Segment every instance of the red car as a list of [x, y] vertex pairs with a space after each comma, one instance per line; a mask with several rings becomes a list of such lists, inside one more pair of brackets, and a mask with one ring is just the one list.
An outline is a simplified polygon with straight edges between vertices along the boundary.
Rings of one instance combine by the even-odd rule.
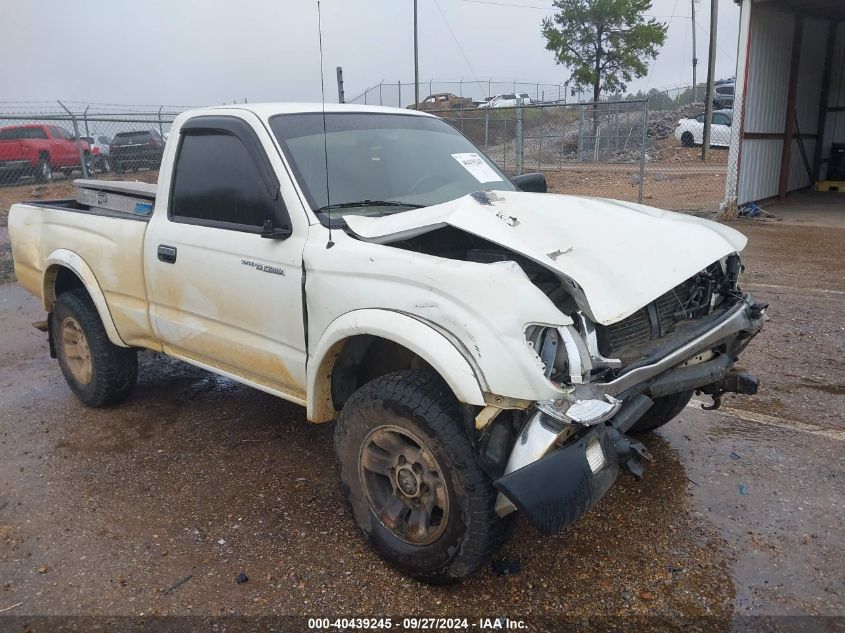
[[[0, 179], [15, 180], [22, 177], [31, 176], [39, 182], [50, 182], [54, 171], [59, 170], [68, 175], [74, 170], [81, 170], [79, 150], [74, 136], [60, 126], [50, 125], [35, 124], [0, 128]], [[89, 143], [80, 140], [84, 158], [90, 174], [94, 171]]]

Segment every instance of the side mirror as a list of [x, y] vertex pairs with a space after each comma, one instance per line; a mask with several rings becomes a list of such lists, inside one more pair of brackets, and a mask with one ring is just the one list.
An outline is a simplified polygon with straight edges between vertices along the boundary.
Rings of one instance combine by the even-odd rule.
[[514, 177], [510, 180], [519, 190], [524, 192], [547, 193], [548, 190], [546, 180], [544, 174], [540, 173], [530, 173]]
[[290, 236], [292, 231], [289, 227], [277, 227], [272, 220], [268, 219], [263, 224], [260, 236], [267, 239], [284, 239]]

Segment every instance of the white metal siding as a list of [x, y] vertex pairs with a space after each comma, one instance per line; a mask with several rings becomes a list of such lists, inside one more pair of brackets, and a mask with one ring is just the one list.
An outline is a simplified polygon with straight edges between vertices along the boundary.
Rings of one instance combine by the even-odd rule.
[[[745, 101], [744, 132], [749, 133], [784, 134], [795, 16], [790, 13], [752, 3], [747, 91]], [[829, 22], [806, 17], [803, 29], [796, 92], [797, 131], [805, 135], [817, 133], [818, 118]], [[737, 204], [776, 196], [778, 191], [783, 141], [776, 139], [743, 139], [737, 188]], [[831, 105], [845, 103], [845, 30], [840, 24], [833, 68], [834, 77], [831, 86]], [[797, 137], [791, 147], [787, 190], [802, 189], [812, 184]], [[828, 115], [825, 143], [825, 156], [833, 138], [845, 143], [845, 112]], [[803, 139], [803, 148], [812, 169], [816, 139]]]
[[764, 8], [754, 4], [751, 19], [751, 47], [746, 100], [745, 131], [759, 133], [782, 133], [784, 128], [793, 31], [793, 16], [787, 13]]
[[744, 140], [742, 158], [740, 165], [738, 204], [742, 204], [746, 202], [763, 199], [777, 194], [779, 175], [779, 167], [782, 150], [782, 141], [778, 139], [768, 139], [764, 140]]
[[[751, 39], [744, 121], [744, 131], [752, 133], [783, 133], [784, 129], [793, 31], [793, 15], [764, 8], [754, 4], [752, 9], [750, 35]], [[777, 194], [782, 141], [775, 139], [744, 139], [742, 148], [738, 188], [738, 204], [769, 197]]]

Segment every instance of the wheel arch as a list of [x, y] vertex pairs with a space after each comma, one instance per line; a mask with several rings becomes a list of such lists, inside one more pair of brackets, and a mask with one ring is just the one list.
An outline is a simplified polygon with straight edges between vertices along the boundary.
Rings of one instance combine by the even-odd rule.
[[121, 347], [129, 347], [120, 337], [111, 315], [103, 292], [90, 266], [77, 254], [66, 249], [57, 249], [47, 258], [43, 282], [42, 301], [44, 309], [48, 312], [52, 312], [57, 298], [64, 291], [79, 287], [84, 288], [92, 299], [110, 341], [114, 344]]
[[[335, 319], [326, 329], [309, 359], [307, 375], [307, 418], [314, 422], [326, 422], [334, 419], [339, 412], [335, 401], [338, 395], [338, 381], [357, 373], [363, 367], [367, 352], [374, 345], [379, 345], [395, 354], [405, 352], [421, 360], [443, 378], [459, 402], [474, 405], [484, 406], [485, 383], [480, 371], [452, 341], [425, 321], [400, 312], [378, 309], [365, 309], [349, 312]], [[394, 371], [398, 368], [388, 358], [370, 379]]]

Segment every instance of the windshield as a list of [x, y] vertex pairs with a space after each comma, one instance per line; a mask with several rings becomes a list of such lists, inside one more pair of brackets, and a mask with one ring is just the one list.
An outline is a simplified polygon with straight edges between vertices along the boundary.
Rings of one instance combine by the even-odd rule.
[[328, 207], [348, 207], [334, 213], [378, 216], [446, 202], [480, 190], [516, 190], [507, 177], [466, 138], [445, 122], [437, 118], [412, 115], [372, 113], [326, 113], [326, 145], [328, 157], [328, 196], [322, 113], [279, 114], [270, 120], [270, 124], [312, 208], [323, 222]]

